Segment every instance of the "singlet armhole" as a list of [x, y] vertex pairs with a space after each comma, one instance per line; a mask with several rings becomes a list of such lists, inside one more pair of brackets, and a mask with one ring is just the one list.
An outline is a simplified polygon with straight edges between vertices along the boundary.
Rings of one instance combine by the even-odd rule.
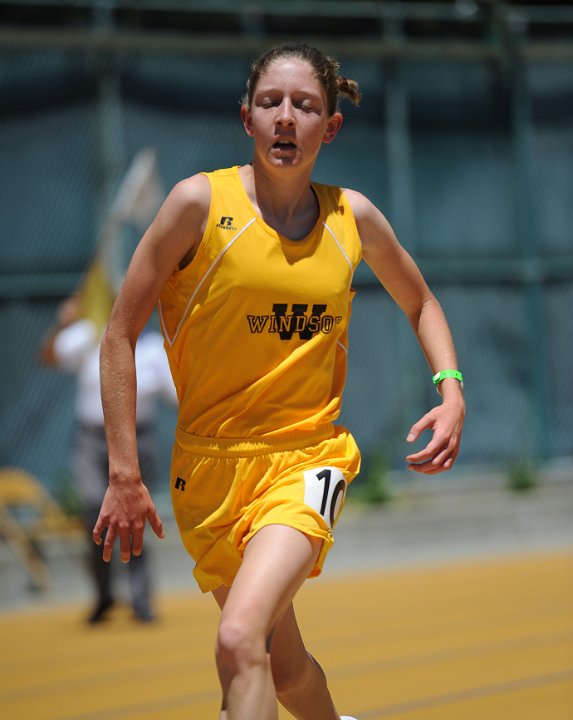
[[202, 251], [212, 231], [214, 222], [213, 219], [214, 210], [213, 195], [214, 189], [208, 172], [203, 171], [199, 173], [207, 178], [210, 188], [210, 194], [209, 209], [205, 229], [197, 246], [194, 254], [190, 261], [182, 268], [178, 267], [172, 273], [171, 277], [181, 277], [185, 275], [189, 268], [195, 265], [195, 260]]
[[348, 188], [340, 187], [340, 199], [345, 205], [351, 215], [352, 219], [353, 226], [355, 230], [359, 248], [359, 256], [358, 261], [355, 266], [355, 271], [358, 266], [363, 258], [363, 246], [361, 237], [359, 232], [355, 215], [352, 205], [347, 195]]

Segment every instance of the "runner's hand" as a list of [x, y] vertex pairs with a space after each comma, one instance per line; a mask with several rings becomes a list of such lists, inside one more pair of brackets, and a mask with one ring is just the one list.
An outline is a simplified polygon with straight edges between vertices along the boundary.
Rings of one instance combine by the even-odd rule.
[[145, 524], [148, 520], [156, 535], [160, 538], [164, 537], [163, 526], [149, 492], [146, 486], [141, 481], [130, 486], [109, 486], [104, 498], [98, 519], [93, 530], [93, 540], [99, 546], [102, 542], [102, 534], [107, 527], [103, 551], [103, 560], [107, 562], [111, 560], [115, 540], [119, 538], [121, 558], [122, 562], [127, 563], [130, 559], [131, 555], [138, 556], [142, 553]]
[[433, 431], [433, 435], [426, 447], [415, 453], [406, 456], [409, 470], [425, 474], [435, 474], [451, 469], [459, 452], [465, 411], [463, 403], [457, 402], [443, 402], [442, 404], [434, 408], [413, 425], [407, 437], [407, 442], [415, 442], [425, 430], [429, 429]]

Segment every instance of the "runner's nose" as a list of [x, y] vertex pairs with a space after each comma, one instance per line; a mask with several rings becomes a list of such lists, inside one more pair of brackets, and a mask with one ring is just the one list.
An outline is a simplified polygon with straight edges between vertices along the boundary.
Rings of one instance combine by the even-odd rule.
[[278, 125], [285, 126], [290, 126], [294, 125], [295, 121], [293, 109], [292, 104], [289, 100], [284, 100], [279, 107], [279, 111], [277, 115], [276, 121]]

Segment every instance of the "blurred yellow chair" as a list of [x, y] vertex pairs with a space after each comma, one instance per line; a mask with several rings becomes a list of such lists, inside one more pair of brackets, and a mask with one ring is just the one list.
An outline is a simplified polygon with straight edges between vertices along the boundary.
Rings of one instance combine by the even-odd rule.
[[9, 544], [29, 575], [36, 589], [45, 591], [50, 585], [49, 571], [41, 552], [41, 541], [56, 536], [67, 536], [79, 534], [81, 527], [79, 523], [68, 517], [37, 479], [30, 474], [18, 468], [0, 468], [0, 537]]

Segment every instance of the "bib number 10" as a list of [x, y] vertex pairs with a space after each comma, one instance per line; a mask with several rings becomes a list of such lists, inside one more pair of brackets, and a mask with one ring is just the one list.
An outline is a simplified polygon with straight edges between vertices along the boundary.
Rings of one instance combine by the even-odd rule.
[[338, 518], [346, 492], [347, 485], [341, 470], [335, 467], [321, 467], [304, 472], [305, 486], [305, 493], [304, 502], [318, 512], [325, 520], [329, 528], [332, 529]]

